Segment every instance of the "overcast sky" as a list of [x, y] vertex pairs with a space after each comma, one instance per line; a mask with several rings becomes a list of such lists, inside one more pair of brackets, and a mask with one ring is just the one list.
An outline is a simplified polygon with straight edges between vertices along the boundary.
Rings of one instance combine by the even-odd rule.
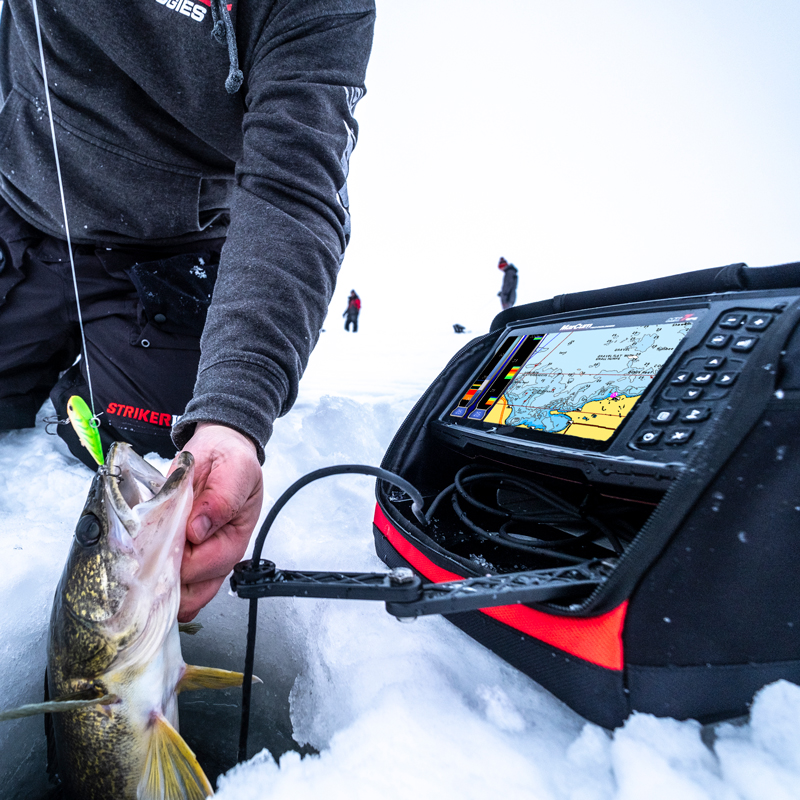
[[362, 331], [378, 322], [463, 321], [480, 333], [499, 308], [497, 259], [502, 255], [520, 268], [520, 303], [558, 294], [741, 261], [754, 266], [800, 260], [800, 116], [797, 109], [800, 92], [800, 4], [795, 0], [674, 0], [658, 3], [623, 0], [378, 0], [378, 20], [367, 80], [368, 93], [357, 108], [361, 136], [351, 162], [350, 195], [354, 231], [332, 310], [337, 317], [344, 308], [346, 292], [355, 287], [363, 299]]

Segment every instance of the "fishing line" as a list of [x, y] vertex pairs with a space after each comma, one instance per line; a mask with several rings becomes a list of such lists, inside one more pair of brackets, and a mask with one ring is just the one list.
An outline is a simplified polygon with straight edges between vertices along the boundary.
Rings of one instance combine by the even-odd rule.
[[37, 0], [32, 0], [32, 6], [34, 15], [44, 87], [57, 173], [66, 239], [68, 249], [82, 345], [82, 351], [85, 365], [92, 417], [91, 423], [94, 428], [99, 427], [99, 419], [96, 413], [89, 364], [88, 352], [80, 304], [76, 270], [73, 255], [62, 176], [55, 132], [54, 122], [47, 76], [38, 10]]

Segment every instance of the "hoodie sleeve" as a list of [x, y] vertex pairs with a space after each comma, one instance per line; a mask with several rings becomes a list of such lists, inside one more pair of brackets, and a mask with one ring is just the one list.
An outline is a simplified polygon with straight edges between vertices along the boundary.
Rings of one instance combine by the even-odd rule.
[[[178, 447], [185, 445], [199, 421], [219, 422], [238, 430], [255, 441], [261, 462], [276, 417], [287, 412], [296, 399], [298, 384], [324, 321], [350, 232], [346, 183], [349, 159], [356, 142], [355, 105], [365, 92], [364, 79], [372, 41], [375, 8], [372, 2], [287, 3], [268, 23], [250, 64], [245, 65], [246, 110], [243, 122], [243, 153], [237, 164], [229, 230], [201, 343], [201, 358], [193, 398], [172, 433]], [[292, 14], [292, 6], [303, 7], [303, 14]], [[314, 16], [315, 5], [326, 11]]]

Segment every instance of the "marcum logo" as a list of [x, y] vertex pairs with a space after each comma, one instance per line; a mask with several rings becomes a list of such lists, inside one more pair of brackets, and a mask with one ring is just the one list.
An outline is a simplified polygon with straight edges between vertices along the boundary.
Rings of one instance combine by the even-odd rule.
[[193, 2], [193, 0], [156, 0], [157, 3], [186, 16], [196, 21], [201, 22], [204, 20], [207, 13], [207, 8], [202, 4]]
[[592, 327], [592, 323], [579, 323], [573, 325], [565, 324], [558, 330], [565, 331], [580, 330], [587, 329]]
[[666, 323], [692, 322], [696, 321], [700, 318], [697, 315], [690, 312], [681, 316], [670, 317], [666, 319]]

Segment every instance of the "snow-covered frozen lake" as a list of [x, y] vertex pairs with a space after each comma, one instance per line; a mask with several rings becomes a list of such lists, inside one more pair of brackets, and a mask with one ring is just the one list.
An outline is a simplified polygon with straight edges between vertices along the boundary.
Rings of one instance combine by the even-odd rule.
[[[427, 618], [401, 625], [376, 602], [276, 599], [261, 602], [255, 672], [265, 681], [255, 689], [250, 743], [253, 759], [218, 778], [219, 800], [348, 798], [485, 800], [494, 797], [545, 800], [780, 800], [800, 797], [800, 687], [781, 682], [766, 688], [756, 699], [749, 722], [704, 730], [696, 723], [635, 714], [613, 733], [589, 723], [441, 618]], [[394, 328], [364, 313], [359, 334], [345, 334], [335, 313], [314, 354], [294, 410], [276, 425], [264, 470], [267, 504], [304, 473], [339, 462], [380, 464], [383, 452], [411, 405], [469, 336], [455, 335], [449, 325]], [[41, 697], [49, 606], [92, 475], [40, 423], [36, 429], [0, 434], [0, 708], [36, 701]], [[373, 548], [371, 525], [374, 503], [374, 481], [363, 476], [327, 478], [304, 489], [284, 510], [269, 536], [264, 555], [286, 569], [383, 570]], [[239, 718], [239, 694], [234, 692], [194, 693], [181, 699], [182, 730], [210, 775], [227, 770], [235, 763]], [[47, 795], [41, 718], [32, 718], [0, 726], [0, 797], [39, 800]], [[187, 662], [242, 670], [247, 604], [223, 591], [198, 617], [205, 629], [183, 643]], [[491, 315], [472, 327], [476, 335], [488, 327]]]

